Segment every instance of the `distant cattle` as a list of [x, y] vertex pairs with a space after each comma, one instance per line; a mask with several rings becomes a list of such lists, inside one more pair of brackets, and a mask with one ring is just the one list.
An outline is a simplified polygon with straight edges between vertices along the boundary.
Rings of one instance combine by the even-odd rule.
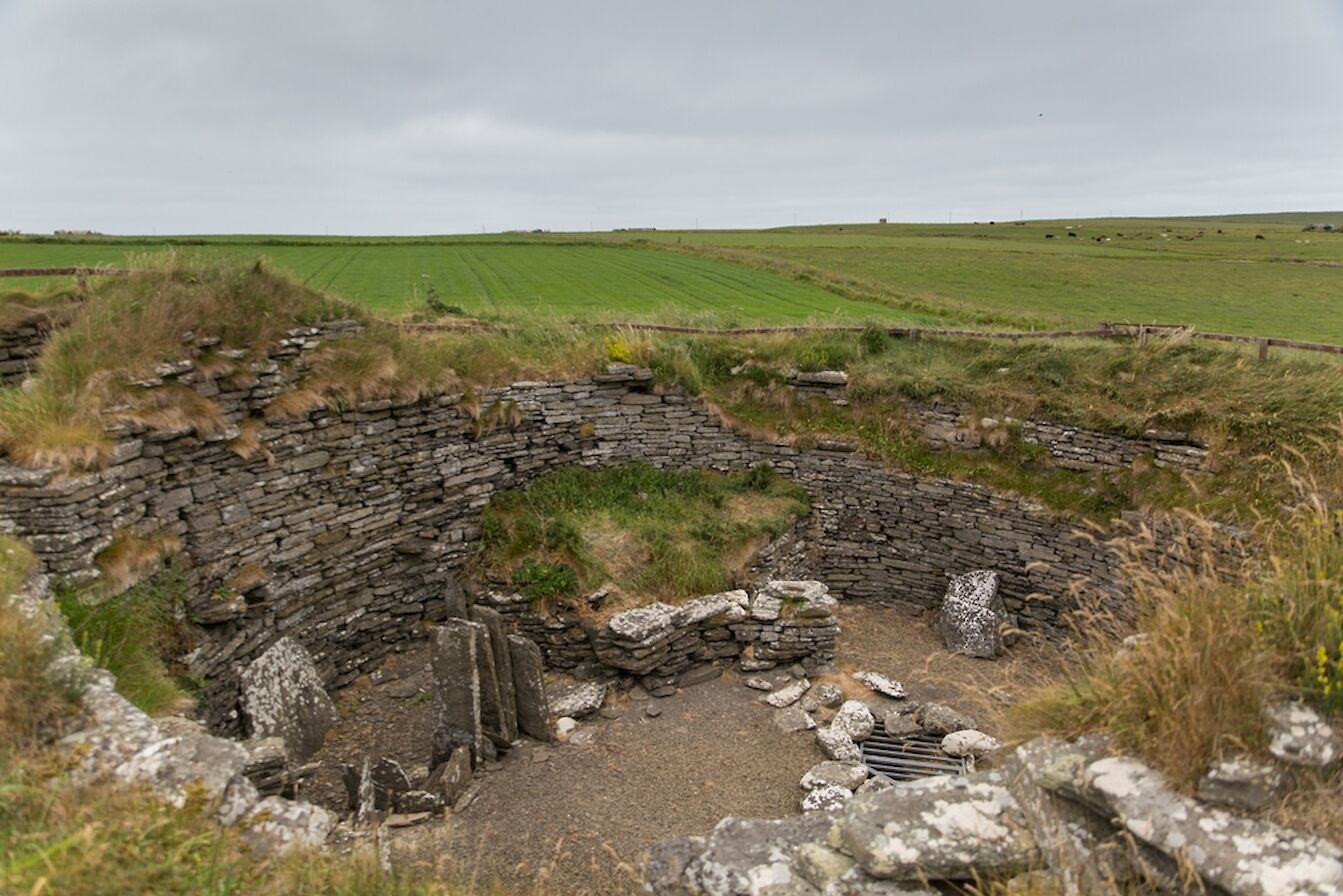
[[1256, 240], [1265, 240], [1266, 238], [1261, 234], [1256, 234], [1255, 237]]
[[1054, 234], [1050, 233], [1045, 234], [1045, 239], [1053, 239], [1055, 238]]

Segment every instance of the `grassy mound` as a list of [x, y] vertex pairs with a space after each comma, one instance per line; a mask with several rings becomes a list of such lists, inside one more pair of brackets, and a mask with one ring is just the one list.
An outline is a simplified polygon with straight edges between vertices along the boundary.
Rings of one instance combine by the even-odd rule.
[[727, 589], [741, 582], [747, 566], [761, 547], [808, 510], [806, 491], [776, 475], [768, 465], [730, 476], [712, 472], [659, 470], [643, 462], [602, 471], [568, 468], [541, 477], [525, 488], [496, 495], [483, 515], [481, 544], [472, 562], [475, 575], [507, 587], [516, 587], [539, 601], [607, 587], [615, 596], [606, 605], [613, 609], [658, 600], [673, 601]]

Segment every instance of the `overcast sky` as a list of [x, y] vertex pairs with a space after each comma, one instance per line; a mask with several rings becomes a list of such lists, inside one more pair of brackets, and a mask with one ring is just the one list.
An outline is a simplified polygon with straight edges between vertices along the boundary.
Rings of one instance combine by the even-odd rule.
[[1030, 217], [1343, 209], [1343, 0], [1176, 0], [920, 2], [531, 2], [212, 0], [0, 0], [0, 229], [90, 228], [107, 232], [444, 233], [515, 228], [742, 227], [871, 220], [963, 221]]

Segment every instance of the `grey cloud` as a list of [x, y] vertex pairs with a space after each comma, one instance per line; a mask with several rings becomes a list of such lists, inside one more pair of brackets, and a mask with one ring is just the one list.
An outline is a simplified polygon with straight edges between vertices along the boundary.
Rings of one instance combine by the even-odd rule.
[[974, 218], [1119, 213], [1188, 213], [1343, 205], [1343, 83], [1336, 74], [1343, 43], [1343, 10], [1328, 0], [1085, 3], [695, 2], [658, 6], [628, 3], [259, 2], [0, 0], [0, 228], [93, 227], [109, 231], [436, 232], [528, 226], [581, 229], [588, 225], [767, 226], [802, 221]]

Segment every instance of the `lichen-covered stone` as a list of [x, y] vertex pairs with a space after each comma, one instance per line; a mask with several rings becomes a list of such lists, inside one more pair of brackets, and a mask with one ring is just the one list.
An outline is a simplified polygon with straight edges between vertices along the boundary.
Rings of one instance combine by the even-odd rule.
[[810, 689], [810, 683], [806, 678], [792, 681], [763, 697], [763, 701], [774, 708], [783, 708], [796, 702]]
[[999, 574], [992, 570], [977, 570], [953, 578], [946, 589], [939, 618], [939, 626], [947, 647], [952, 651], [982, 658], [995, 658], [1002, 652], [1002, 629], [1009, 622], [1006, 610], [999, 592]]
[[861, 742], [871, 735], [875, 727], [875, 719], [872, 712], [864, 703], [854, 700], [849, 700], [842, 704], [831, 723], [831, 729], [844, 732], [853, 742]]
[[593, 714], [600, 710], [606, 698], [607, 686], [600, 682], [585, 682], [576, 685], [550, 698], [550, 711], [553, 716], [580, 719]]
[[817, 730], [817, 740], [824, 753], [830, 760], [862, 762], [862, 752], [858, 745], [844, 730], [828, 726]]
[[293, 761], [304, 761], [321, 747], [327, 731], [337, 718], [335, 706], [325, 689], [308, 652], [292, 638], [284, 637], [278, 640], [246, 668], [241, 676], [243, 710], [252, 737], [278, 736], [283, 739]]
[[825, 785], [833, 785], [854, 791], [868, 779], [870, 771], [862, 762], [828, 760], [812, 767], [801, 779], [800, 786], [806, 790], [812, 790]]
[[914, 720], [927, 734], [944, 735], [957, 731], [977, 728], [975, 720], [971, 717], [943, 704], [929, 703], [920, 707], [914, 714]]
[[980, 758], [1001, 749], [1002, 745], [1000, 741], [993, 737], [975, 729], [963, 729], [944, 736], [941, 745], [942, 751], [951, 756], [961, 758]]
[[1251, 812], [1260, 811], [1284, 795], [1290, 785], [1288, 779], [1280, 767], [1247, 755], [1241, 755], [1214, 762], [1198, 783], [1197, 796], [1201, 801]]
[[242, 822], [246, 840], [256, 855], [281, 854], [295, 848], [317, 849], [324, 843], [334, 824], [334, 819], [325, 809], [308, 803], [299, 803], [272, 796], [260, 801]]
[[1240, 817], [1220, 809], [1208, 807], [1169, 788], [1160, 773], [1133, 757], [1107, 757], [1088, 764], [1083, 773], [1084, 794], [1121, 823], [1136, 839], [1172, 856], [1177, 854], [1208, 884], [1239, 896], [1308, 896], [1343, 893], [1343, 850], [1322, 838], [1290, 831], [1266, 821]]
[[1038, 859], [1038, 850], [1027, 830], [1025, 815], [999, 776], [987, 775], [928, 778], [848, 801], [839, 824], [838, 838], [845, 851], [854, 857], [866, 872], [876, 877], [903, 880], [963, 880], [1004, 875], [1025, 869]]
[[905, 689], [901, 683], [882, 674], [866, 670], [853, 673], [852, 678], [859, 683], [881, 695], [893, 699], [902, 699], [906, 697]]
[[809, 790], [802, 799], [801, 808], [803, 812], [811, 812], [835, 809], [843, 805], [851, 799], [853, 795], [852, 790], [833, 784], [823, 784]]
[[1343, 756], [1343, 743], [1329, 722], [1313, 708], [1300, 703], [1283, 701], [1265, 706], [1263, 714], [1270, 733], [1270, 751], [1275, 758], [1287, 763], [1315, 768], [1327, 767]]

